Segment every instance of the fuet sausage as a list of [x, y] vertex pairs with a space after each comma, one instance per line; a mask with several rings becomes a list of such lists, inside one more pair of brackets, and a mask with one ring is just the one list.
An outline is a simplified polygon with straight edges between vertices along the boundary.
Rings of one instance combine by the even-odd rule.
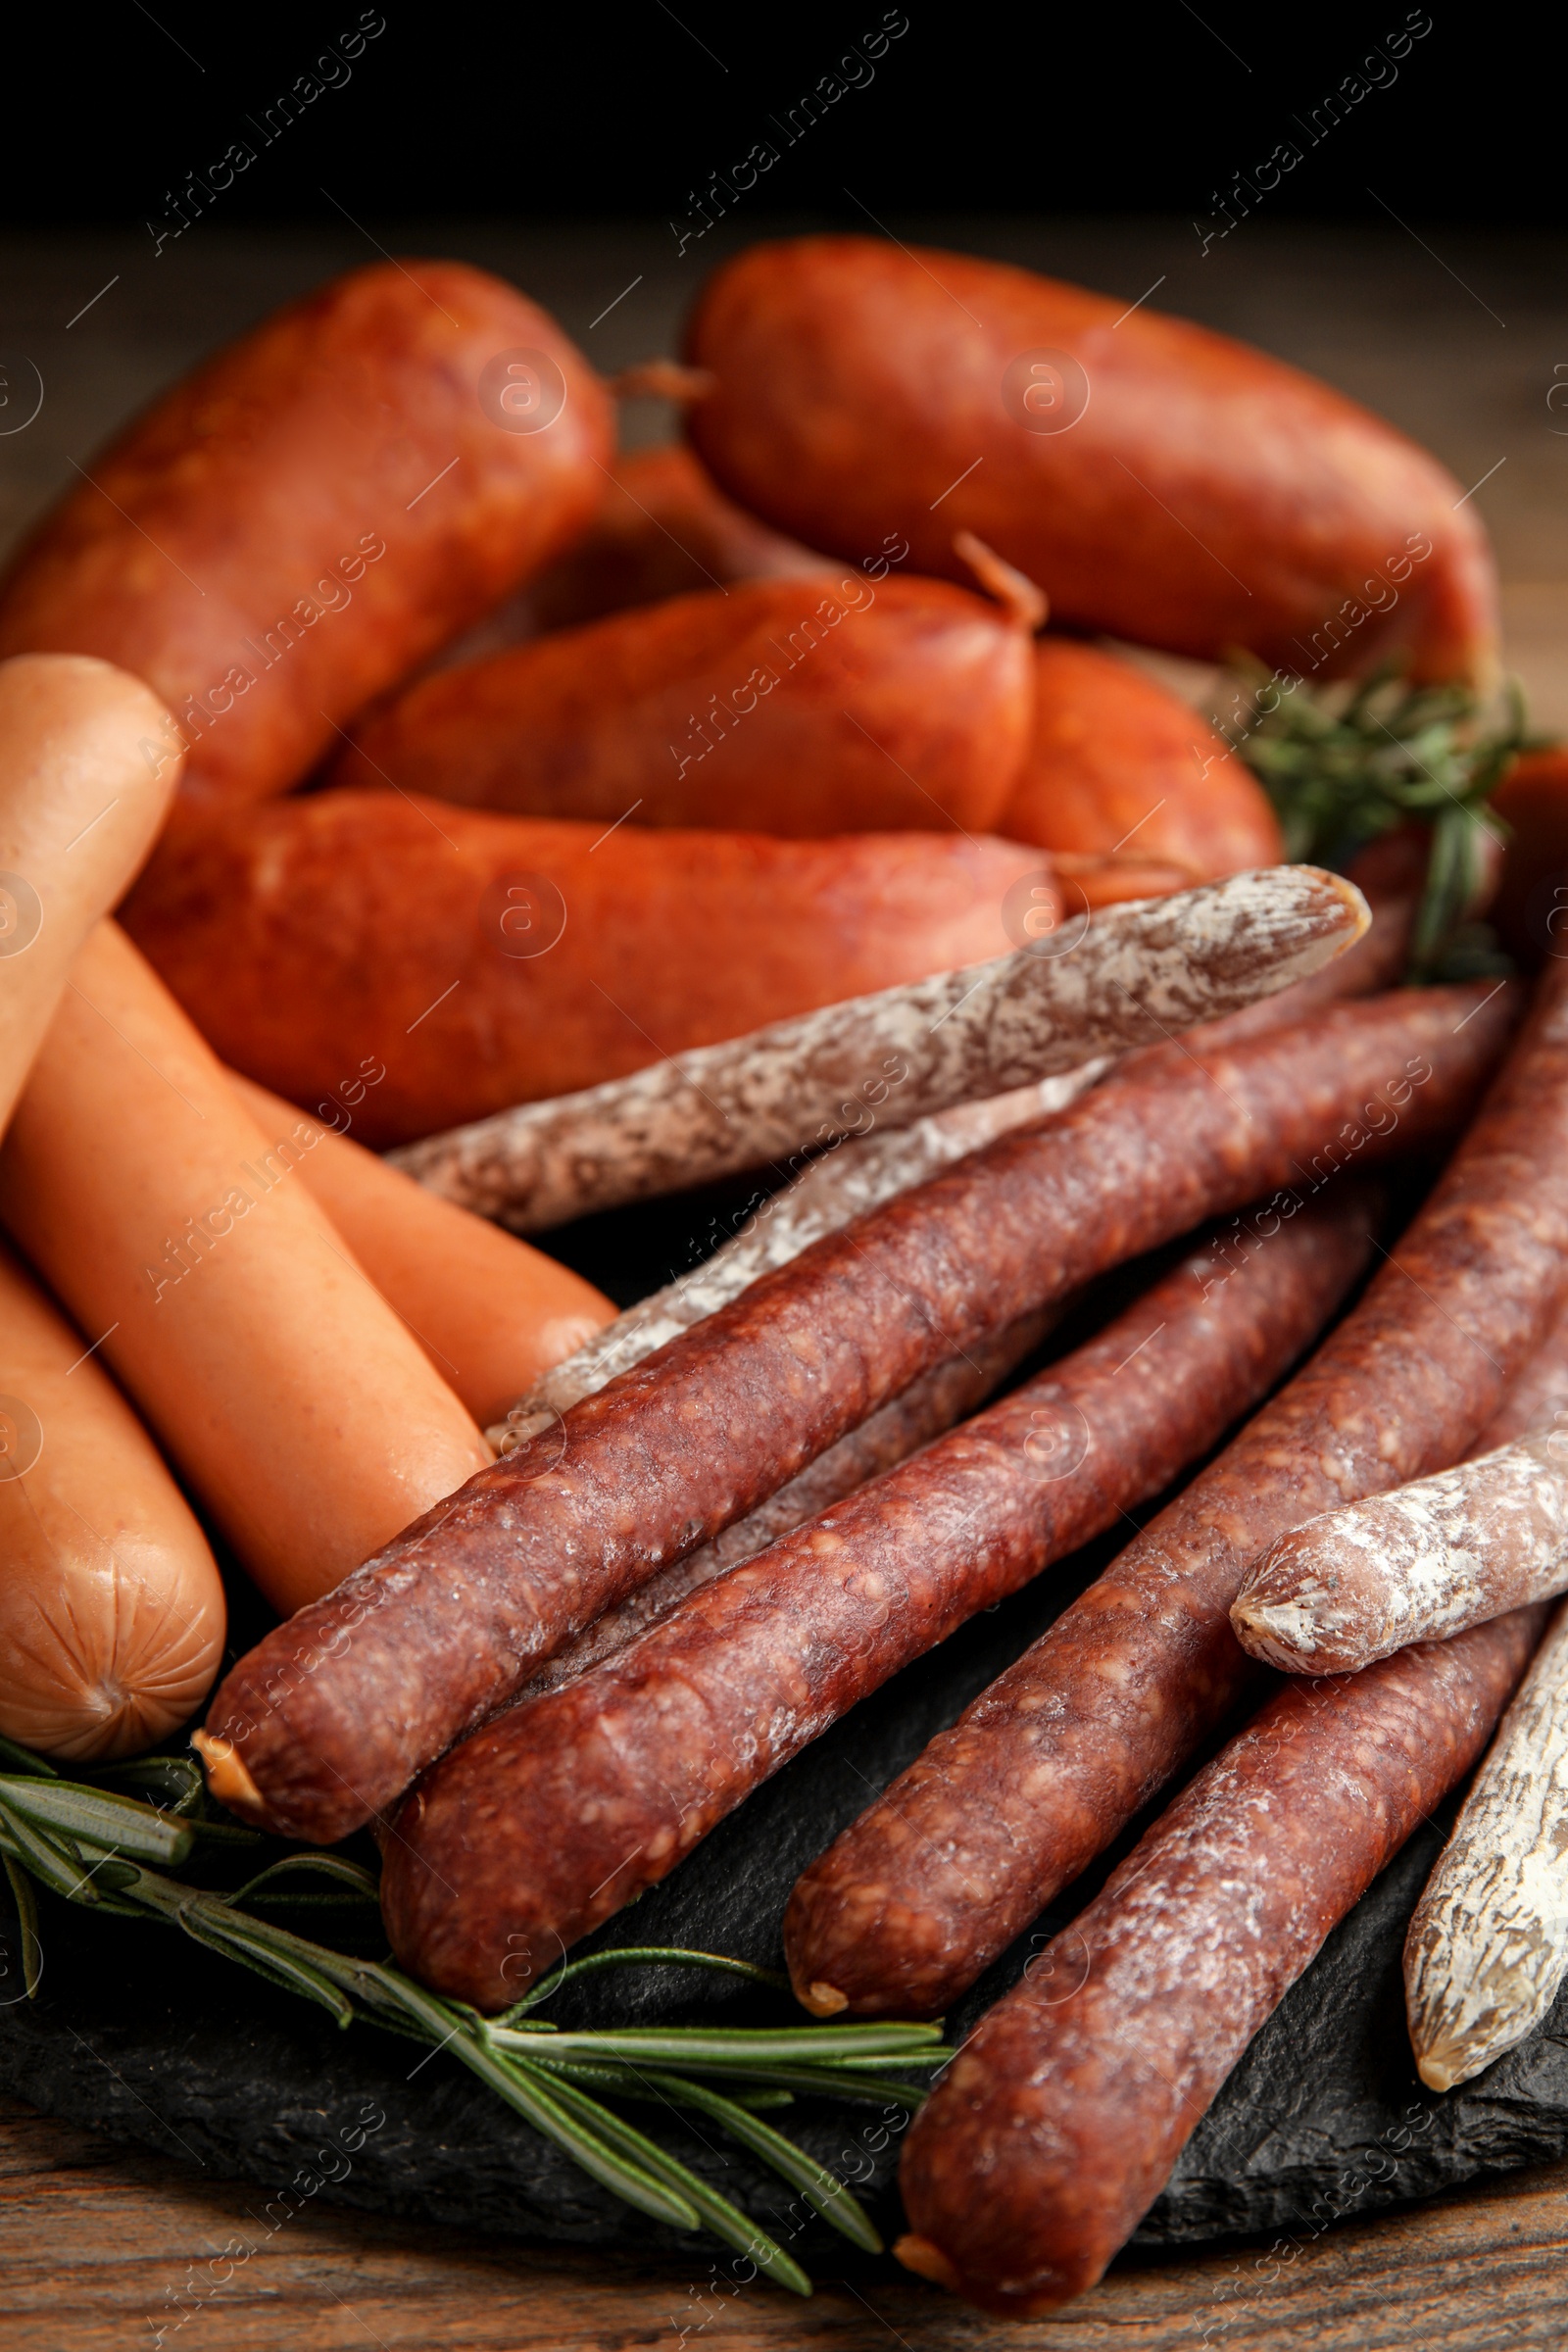
[[188, 1505], [135, 1417], [86, 1346], [4, 1250], [0, 1250], [0, 1733], [49, 1755], [95, 1760], [137, 1751], [169, 1736], [199, 1707], [221, 1662], [225, 1623], [224, 1595], [217, 1565]]
[[1238, 1281], [1217, 1281], [1210, 1250], [1202, 1246], [1102, 1333], [978, 1416], [687, 1599], [669, 1618], [572, 1685], [515, 1708], [472, 1736], [424, 1775], [397, 1815], [381, 1881], [383, 1913], [397, 1957], [425, 1983], [484, 2007], [506, 2007], [524, 1987], [530, 1951], [541, 1965], [663, 1877], [750, 1791], [891, 1675], [1167, 1484], [1273, 1382], [1317, 1332], [1370, 1254], [1367, 1201], [1350, 1190], [1280, 1232]]
[[289, 1152], [276, 1152], [234, 1095], [216, 1059], [116, 925], [102, 922], [81, 953], [0, 1153], [0, 1216], [129, 1393], [269, 1599], [283, 1613], [321, 1593], [407, 1520], [458, 1486], [490, 1457], [480, 1433], [307, 1194], [286, 1180], [289, 1160], [309, 1148], [296, 1129]]
[[720, 486], [781, 530], [854, 559], [902, 534], [920, 570], [955, 575], [954, 532], [971, 530], [1046, 591], [1058, 623], [1211, 660], [1245, 647], [1268, 662], [1327, 674], [1365, 670], [1401, 646], [1419, 678], [1492, 677], [1496, 662], [1496, 584], [1483, 525], [1456, 483], [1422, 450], [1324, 384], [1250, 348], [1182, 320], [995, 263], [859, 236], [813, 236], [754, 245], [710, 277], [690, 322], [686, 356], [713, 379], [687, 410], [688, 434]]
[[1035, 647], [1035, 717], [1021, 771], [995, 824], [1000, 833], [1068, 855], [1132, 853], [1148, 860], [1169, 859], [1196, 880], [1276, 862], [1284, 853], [1280, 828], [1263, 789], [1238, 756], [1189, 705], [1130, 662], [1071, 639], [1047, 635]]
[[487, 814], [379, 790], [327, 792], [231, 814], [163, 847], [124, 910], [125, 926], [226, 1061], [289, 1099], [314, 1102], [369, 1054], [388, 1071], [365, 1105], [360, 1134], [372, 1145], [396, 1143], [531, 1100], [574, 1091], [794, 1014], [1004, 954], [1011, 944], [1002, 910], [1010, 887], [1039, 875], [1041, 853], [982, 836], [879, 833], [801, 843], [743, 833], [665, 832]]
[[526, 1230], [569, 1215], [772, 1163], [860, 1131], [908, 1127], [925, 1114], [1030, 1085], [1103, 1052], [1155, 1042], [1200, 1021], [1242, 1009], [1329, 965], [1360, 935], [1368, 914], [1355, 889], [1314, 867], [1298, 866], [1228, 878], [1224, 883], [1059, 928], [1054, 895], [1038, 875], [1027, 878], [1016, 952], [993, 961], [835, 1004], [561, 1101], [526, 1104], [401, 1151], [398, 1162], [437, 1191]]
[[328, 1842], [382, 1808], [457, 1737], [506, 1701], [560, 1645], [634, 1587], [748, 1512], [923, 1372], [1113, 1265], [1294, 1178], [1335, 1137], [1365, 1158], [1446, 1132], [1468, 1108], [1514, 1019], [1508, 992], [1480, 985], [1403, 994], [1381, 1004], [1346, 1007], [1205, 1056], [1175, 1044], [1159, 1065], [1103, 1085], [1041, 1127], [1008, 1135], [813, 1247], [496, 1463], [350, 1578], [340, 1593], [266, 1639], [228, 1676], [208, 1718], [222, 1756], [221, 1796], [282, 1833]]
[[1353, 1677], [1285, 1687], [1193, 1782], [1020, 1984], [987, 2012], [911, 2125], [899, 2181], [912, 2231], [894, 2248], [906, 2266], [1010, 2318], [1051, 2311], [1095, 2282], [1159, 2190], [1179, 2152], [1250, 2040], [1356, 1899], [1479, 1755], [1539, 1637], [1543, 1611], [1532, 1608], [1446, 1642], [1419, 1645]]
[[1529, 1026], [1444, 1177], [1360, 1302], [1311, 1361], [1228, 1447], [797, 1883], [785, 1929], [796, 1986], [858, 2014], [934, 2015], [947, 2007], [1183, 1763], [1258, 1670], [1237, 1643], [1228, 1615], [1250, 1560], [1279, 1535], [1337, 1503], [1378, 1493], [1452, 1460], [1472, 1443], [1552, 1318], [1568, 1246], [1568, 977], [1539, 1000]]
[[879, 584], [841, 565], [825, 576], [736, 583], [619, 612], [421, 679], [362, 725], [331, 770], [336, 784], [394, 787], [476, 807], [527, 815], [665, 826], [710, 826], [801, 837], [893, 829], [992, 829], [1024, 761], [1033, 705], [1029, 623], [946, 581], [888, 577]]
[[[172, 707], [190, 754], [184, 791], [199, 803], [245, 801], [286, 790], [336, 743], [338, 726], [566, 546], [594, 513], [613, 440], [608, 394], [553, 319], [500, 280], [460, 264], [415, 260], [374, 265], [326, 284], [208, 361], [124, 430], [24, 545], [0, 592], [0, 652], [64, 651], [103, 656], [145, 678]], [[147, 730], [155, 773], [162, 737]]]
[[[152, 845], [177, 779], [179, 760], [169, 714], [145, 685], [102, 662], [78, 656], [33, 655], [0, 662], [0, 1129], [2, 1134], [83, 940], [123, 892]], [[139, 751], [144, 740], [172, 750], [161, 779]]]
[[499, 1418], [545, 1374], [615, 1316], [612, 1302], [567, 1267], [470, 1212], [440, 1199], [335, 1128], [353, 1116], [338, 1101], [320, 1106], [337, 1117], [325, 1126], [248, 1081], [232, 1076], [229, 1082], [272, 1147], [270, 1155], [297, 1166], [305, 1190], [318, 1204], [361, 1267], [411, 1331], [480, 1426]]

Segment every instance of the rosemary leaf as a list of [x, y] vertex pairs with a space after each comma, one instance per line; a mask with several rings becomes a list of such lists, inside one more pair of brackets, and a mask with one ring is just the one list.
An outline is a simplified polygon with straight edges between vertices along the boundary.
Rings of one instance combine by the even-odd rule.
[[15, 1771], [39, 1778], [56, 1779], [61, 1777], [56, 1767], [44, 1758], [0, 1735], [0, 1762], [7, 1764]]
[[633, 1964], [681, 1965], [743, 1977], [773, 1989], [789, 1991], [789, 1980], [785, 1975], [737, 1958], [676, 1947], [647, 1946], [612, 1949], [563, 1964], [508, 2011], [499, 2022], [509, 2026], [545, 2001], [567, 1983], [589, 1974]]
[[98, 1892], [76, 1858], [62, 1843], [37, 1828], [0, 1799], [0, 1849], [21, 1860], [45, 1887], [69, 1900], [90, 1904], [98, 1902]]
[[792, 2142], [729, 2097], [677, 2077], [658, 2073], [642, 2078], [647, 2086], [638, 2096], [656, 2096], [676, 2107], [691, 2107], [709, 2116], [803, 2194], [822, 2218], [863, 2252], [875, 2255], [885, 2250], [879, 2233], [849, 2186]]
[[25, 1870], [8, 1854], [1, 1855], [17, 1911], [22, 1939], [24, 1984], [28, 1999], [35, 1998], [41, 1981], [42, 1965], [42, 1947], [38, 1932], [36, 1899], [32, 1883]]
[[195, 1840], [190, 1823], [173, 1819], [135, 1799], [74, 1783], [0, 1776], [0, 1802], [13, 1819], [19, 1816], [48, 1835], [89, 1843], [105, 1851], [122, 1853], [133, 1860], [173, 1865], [185, 1861]]
[[[897, 2023], [774, 2029], [668, 2028], [593, 2029], [583, 2033], [563, 2032], [552, 2037], [548, 2050], [566, 2056], [580, 2049], [586, 2054], [648, 2063], [707, 2068], [737, 2064], [747, 2067], [796, 2063], [815, 2066], [841, 2058], [902, 2057], [940, 2045], [940, 2026]], [[509, 2046], [517, 2031], [492, 2024], [489, 2031], [500, 2046]], [[541, 2054], [530, 2038], [530, 2055]]]
[[[369, 1871], [346, 1858], [321, 1851], [307, 1851], [289, 1855], [269, 1866], [224, 1899], [230, 1906], [242, 1906], [262, 1887], [285, 1876], [308, 1875], [327, 1878], [349, 1890], [348, 1898], [377, 1904], [379, 1897], [377, 1883]], [[295, 1896], [281, 1898], [295, 1902], [308, 1898]]]
[[701, 2217], [696, 2199], [685, 2193], [685, 2169], [589, 2098], [563, 2082], [547, 2082], [530, 2066], [461, 2033], [447, 2044], [455, 2054], [539, 2131], [558, 2144], [593, 2179], [651, 2217], [684, 2231], [701, 2228]]

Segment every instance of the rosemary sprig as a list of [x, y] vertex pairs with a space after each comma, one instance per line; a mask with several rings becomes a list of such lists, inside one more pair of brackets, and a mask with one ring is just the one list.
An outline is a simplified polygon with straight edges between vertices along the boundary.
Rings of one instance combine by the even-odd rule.
[[[167, 1874], [203, 1841], [260, 1843], [255, 1833], [206, 1817], [200, 1775], [181, 1758], [151, 1758], [75, 1783], [14, 1742], [0, 1740], [0, 1851], [22, 1921], [27, 1992], [37, 1992], [40, 1955], [33, 1880], [65, 1899], [122, 1916], [159, 1919], [277, 1986], [325, 2008], [340, 2028], [366, 2022], [437, 2047], [467, 2069], [606, 2188], [650, 2216], [685, 2231], [704, 2228], [747, 2256], [779, 2285], [808, 2295], [811, 2281], [780, 2244], [669, 2152], [604, 2102], [609, 2098], [699, 2114], [766, 2164], [860, 2251], [882, 2250], [874, 2225], [845, 2183], [760, 2117], [759, 2109], [790, 2104], [793, 2094], [891, 2100], [912, 2108], [925, 2094], [897, 2071], [947, 2063], [939, 2027], [921, 2025], [564, 2031], [533, 2013], [565, 1984], [608, 1968], [641, 1963], [704, 1968], [782, 1987], [776, 1974], [726, 1956], [665, 1947], [631, 1947], [564, 1963], [497, 2020], [426, 1990], [389, 1962], [353, 1957], [254, 1914], [254, 1904], [375, 1903], [374, 1877], [349, 1858], [309, 1848], [282, 1856], [225, 1894], [188, 1885]], [[98, 1784], [114, 1778], [152, 1790], [162, 1804]], [[303, 1895], [280, 1883], [297, 1878], [322, 1883]]]
[[1498, 839], [1503, 827], [1489, 811], [1489, 798], [1528, 739], [1522, 696], [1511, 684], [1503, 715], [1492, 718], [1466, 687], [1455, 685], [1410, 687], [1390, 664], [1352, 688], [1281, 690], [1258, 665], [1240, 661], [1243, 709], [1230, 736], [1243, 759], [1261, 781], [1280, 819], [1289, 859], [1309, 859], [1343, 871], [1366, 845], [1412, 819], [1430, 828], [1428, 868], [1411, 940], [1411, 977], [1422, 979], [1473, 971], [1488, 958], [1466, 931], [1465, 916], [1482, 877], [1488, 837]]

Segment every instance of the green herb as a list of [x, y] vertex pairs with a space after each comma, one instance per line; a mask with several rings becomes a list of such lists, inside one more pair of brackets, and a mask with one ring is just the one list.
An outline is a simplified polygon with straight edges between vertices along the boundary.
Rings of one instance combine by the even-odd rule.
[[1241, 666], [1244, 710], [1233, 737], [1237, 751], [1262, 783], [1282, 823], [1287, 857], [1345, 870], [1366, 845], [1411, 820], [1430, 827], [1428, 868], [1411, 943], [1411, 978], [1464, 977], [1482, 968], [1509, 968], [1465, 918], [1485, 870], [1488, 839], [1495, 841], [1504, 829], [1489, 810], [1489, 798], [1528, 740], [1522, 696], [1510, 685], [1505, 715], [1494, 721], [1467, 689], [1453, 685], [1410, 687], [1388, 665], [1354, 688], [1281, 690], [1257, 664]]
[[[747, 2256], [776, 2283], [808, 2295], [811, 2282], [788, 2253], [740, 2210], [605, 2102], [607, 2098], [699, 2114], [770, 2167], [860, 2251], [882, 2250], [874, 2226], [845, 2183], [759, 2117], [759, 2109], [790, 2105], [794, 2092], [918, 2105], [925, 2092], [899, 2073], [947, 2063], [937, 2025], [563, 2031], [535, 2014], [563, 1985], [610, 1967], [643, 1964], [704, 1968], [782, 1988], [785, 1980], [737, 1958], [666, 1947], [632, 1947], [564, 1963], [498, 2019], [430, 1992], [388, 1962], [351, 1956], [255, 1915], [252, 1905], [374, 1905], [378, 1893], [372, 1874], [345, 1856], [311, 1848], [289, 1853], [222, 1894], [179, 1882], [159, 1866], [185, 1862], [199, 1842], [260, 1844], [255, 1833], [206, 1817], [200, 1773], [182, 1758], [150, 1758], [74, 1783], [13, 1741], [0, 1744], [0, 1852], [21, 1917], [27, 1992], [37, 1992], [40, 1952], [33, 1880], [67, 1900], [118, 1915], [159, 1919], [282, 1988], [324, 2007], [341, 2028], [367, 2022], [430, 2044], [468, 2069], [605, 2187], [653, 2218], [686, 2231], [704, 2228]], [[167, 1801], [149, 1802], [104, 1781], [148, 1788]], [[308, 1881], [309, 1892], [289, 1891], [288, 1880]]]

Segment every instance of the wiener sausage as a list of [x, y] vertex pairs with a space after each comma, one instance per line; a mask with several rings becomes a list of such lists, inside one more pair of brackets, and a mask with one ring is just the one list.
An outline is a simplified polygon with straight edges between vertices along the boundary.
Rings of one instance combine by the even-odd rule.
[[[480, 1426], [502, 1417], [542, 1376], [614, 1317], [613, 1303], [570, 1269], [471, 1213], [444, 1201], [335, 1128], [311, 1118], [247, 1080], [231, 1076], [230, 1084], [276, 1152], [290, 1152], [306, 1191], [318, 1203], [368, 1277], [404, 1322]], [[336, 1100], [320, 1106], [345, 1121], [351, 1116]]]
[[1421, 1644], [1353, 1677], [1285, 1688], [1190, 1786], [1019, 1984], [987, 2012], [915, 2119], [904, 2148], [899, 2180], [911, 2230], [894, 2249], [906, 2266], [1009, 2318], [1052, 2311], [1095, 2282], [1159, 2190], [1180, 2151], [1244, 2049], [1345, 1914], [1479, 1755], [1539, 1637], [1543, 1611], [1535, 1608], [1477, 1629], [1450, 1643]]
[[184, 791], [207, 805], [268, 797], [300, 781], [358, 710], [567, 545], [597, 506], [613, 437], [607, 393], [552, 318], [500, 280], [459, 264], [415, 260], [359, 270], [281, 311], [166, 393], [102, 454], [22, 548], [0, 592], [0, 653], [58, 651], [100, 655], [144, 677], [172, 709], [189, 755]]
[[225, 1624], [224, 1596], [217, 1565], [187, 1503], [134, 1415], [85, 1346], [6, 1250], [0, 1253], [0, 1734], [49, 1755], [96, 1760], [137, 1751], [165, 1739], [199, 1707], [221, 1662]]
[[[123, 892], [153, 843], [180, 767], [169, 714], [145, 685], [102, 662], [77, 656], [34, 655], [0, 662], [0, 1129], [2, 1134], [83, 940]], [[161, 781], [140, 749], [144, 742], [169, 750]]]
[[572, 1685], [514, 1709], [462, 1743], [422, 1778], [397, 1815], [381, 1881], [383, 1915], [397, 1957], [423, 1982], [485, 2008], [506, 2007], [526, 1985], [525, 1953], [541, 1954], [540, 1967], [664, 1876], [752, 1789], [899, 1669], [1166, 1485], [1268, 1387], [1312, 1338], [1370, 1253], [1366, 1201], [1348, 1190], [1333, 1204], [1282, 1230], [1238, 1282], [1215, 1284], [1212, 1255], [1202, 1247], [1099, 1336], [948, 1437], [690, 1597], [663, 1623]]
[[392, 786], [479, 808], [540, 817], [738, 829], [799, 838], [888, 829], [992, 829], [1017, 777], [1028, 745], [1033, 696], [1029, 629], [968, 590], [940, 580], [871, 579], [840, 566], [823, 577], [736, 583], [618, 613], [423, 678], [362, 725], [331, 770], [337, 784]]
[[1284, 853], [1279, 825], [1263, 789], [1240, 758], [1188, 704], [1130, 663], [1071, 639], [1048, 636], [1035, 645], [1035, 722], [1022, 769], [996, 822], [997, 831], [1055, 853], [1107, 856], [1125, 852], [1147, 860], [1167, 859], [1197, 880], [1276, 862]]
[[1552, 1317], [1568, 1247], [1568, 980], [1539, 1001], [1528, 1029], [1443, 1179], [1359, 1303], [1306, 1368], [802, 1878], [791, 1899], [785, 1937], [797, 1987], [827, 1987], [857, 2014], [932, 2015], [946, 2008], [1177, 1770], [1258, 1670], [1237, 1643], [1228, 1616], [1250, 1560], [1279, 1535], [1336, 1504], [1376, 1494], [1457, 1458], [1478, 1435]]
[[308, 1128], [274, 1149], [232, 1093], [222, 1069], [117, 926], [102, 923], [81, 952], [0, 1154], [0, 1216], [145, 1414], [170, 1455], [270, 1600], [283, 1614], [323, 1592], [405, 1522], [461, 1484], [490, 1456], [478, 1430], [289, 1170], [312, 1148]]
[[524, 1105], [452, 1136], [433, 1136], [400, 1153], [400, 1164], [447, 1195], [522, 1228], [791, 1156], [873, 1125], [897, 1129], [954, 1103], [1009, 1090], [1082, 1063], [1099, 1051], [1140, 1044], [1250, 1004], [1329, 963], [1361, 933], [1368, 916], [1356, 891], [1316, 868], [1297, 867], [1230, 878], [1224, 884], [1058, 928], [1049, 880], [1036, 874], [1009, 895], [1023, 944], [1009, 956], [858, 1000], [660, 1065], [564, 1102]]
[[1425, 452], [1324, 384], [1250, 348], [1182, 320], [995, 263], [858, 236], [811, 236], [753, 246], [712, 273], [690, 320], [686, 355], [712, 379], [687, 410], [688, 435], [721, 487], [781, 530], [856, 560], [902, 535], [918, 569], [955, 575], [954, 532], [971, 530], [1046, 591], [1057, 622], [1214, 661], [1244, 647], [1267, 662], [1326, 675], [1368, 669], [1399, 646], [1419, 678], [1490, 677], [1496, 663], [1496, 583], [1483, 525], [1456, 483]]
[[1507, 991], [1479, 987], [1426, 991], [1320, 1015], [1306, 1030], [1274, 1032], [1205, 1058], [1174, 1045], [1163, 1068], [1098, 1088], [1049, 1123], [1002, 1139], [809, 1250], [506, 1456], [360, 1570], [334, 1597], [265, 1640], [226, 1678], [208, 1719], [223, 1769], [214, 1788], [252, 1818], [291, 1835], [328, 1842], [385, 1806], [454, 1739], [506, 1701], [562, 1643], [636, 1586], [744, 1515], [926, 1370], [1121, 1261], [1289, 1181], [1339, 1133], [1363, 1160], [1448, 1130], [1468, 1109], [1514, 1018]]
[[[1009, 888], [1040, 875], [1039, 852], [963, 835], [874, 835], [794, 844], [750, 834], [650, 831], [490, 815], [382, 791], [326, 793], [241, 812], [165, 845], [123, 912], [126, 927], [227, 1062], [289, 1099], [314, 1102], [368, 1056], [388, 1072], [365, 1105], [360, 1134], [374, 1146], [396, 1143], [534, 1099], [583, 1088], [794, 1014], [1000, 955], [1011, 945], [1002, 912]], [[874, 1063], [857, 1065], [862, 1084], [881, 1076]]]

